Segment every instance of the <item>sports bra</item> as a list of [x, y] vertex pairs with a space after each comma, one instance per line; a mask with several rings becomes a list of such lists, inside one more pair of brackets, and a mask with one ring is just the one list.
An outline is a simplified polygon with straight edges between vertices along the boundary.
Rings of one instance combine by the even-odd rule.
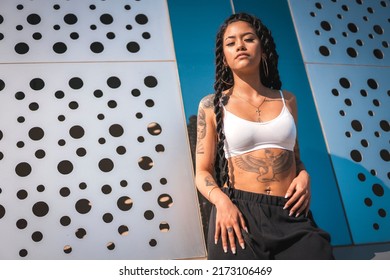
[[286, 106], [284, 97], [282, 91], [280, 90], [281, 97], [283, 101], [283, 107], [279, 115], [275, 118], [269, 121], [263, 122], [254, 122], [243, 119], [231, 113], [223, 106], [224, 110], [224, 127], [225, 139], [224, 147], [226, 159], [227, 158], [240, 155], [253, 151], [268, 148], [278, 148], [293, 151], [296, 140], [296, 126], [292, 115]]

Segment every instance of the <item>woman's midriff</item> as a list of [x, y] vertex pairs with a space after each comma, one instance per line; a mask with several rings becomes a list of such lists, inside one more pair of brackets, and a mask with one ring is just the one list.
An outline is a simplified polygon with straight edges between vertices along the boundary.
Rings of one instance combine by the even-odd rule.
[[287, 190], [296, 175], [296, 170], [294, 152], [277, 148], [266, 148], [241, 155], [233, 157], [229, 159], [230, 179], [233, 184], [234, 188], [250, 192], [279, 196], [285, 196]]

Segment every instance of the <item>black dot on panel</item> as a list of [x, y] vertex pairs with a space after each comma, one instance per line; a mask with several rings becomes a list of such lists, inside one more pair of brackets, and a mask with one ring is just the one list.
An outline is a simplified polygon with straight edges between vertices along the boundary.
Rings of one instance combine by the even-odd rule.
[[118, 227], [118, 233], [121, 235], [127, 235], [129, 230], [129, 228], [127, 226], [123, 225], [122, 225]]
[[76, 211], [80, 213], [80, 214], [84, 214], [88, 213], [91, 209], [92, 207], [90, 201], [87, 199], [81, 199], [76, 202], [75, 207]]
[[74, 138], [75, 139], [79, 139], [83, 137], [85, 133], [84, 129], [82, 129], [84, 128], [78, 125], [74, 125], [76, 126], [71, 127], [69, 131], [70, 136]]
[[120, 79], [117, 77], [114, 76], [107, 79], [107, 85], [111, 88], [115, 89], [120, 87], [121, 83]]
[[114, 137], [119, 137], [123, 135], [124, 131], [123, 127], [121, 125], [117, 124], [112, 124], [114, 125], [111, 125], [109, 129], [109, 133]]
[[34, 38], [32, 39], [38, 40], [42, 39], [42, 34], [38, 32], [34, 32], [36, 33], [33, 33], [32, 37]]
[[41, 159], [45, 157], [46, 155], [45, 151], [41, 149], [38, 149], [35, 153], [35, 155], [37, 159]]
[[141, 169], [145, 170], [149, 170], [153, 167], [154, 163], [152, 159], [151, 158], [147, 156], [145, 156], [141, 157], [138, 161], [138, 164]]
[[16, 195], [18, 199], [23, 200], [27, 198], [28, 196], [28, 192], [25, 190], [19, 190]]
[[113, 23], [114, 19], [113, 18], [110, 14], [104, 14], [100, 16], [100, 21], [104, 24], [108, 25]]
[[29, 136], [32, 140], [37, 141], [41, 140], [44, 136], [44, 130], [42, 128], [38, 127], [34, 127], [30, 129], [28, 135], [29, 133]]
[[130, 10], [131, 8], [131, 6], [130, 5], [126, 5], [124, 6], [125, 10]]
[[108, 158], [103, 158], [105, 159], [101, 159], [98, 164], [99, 169], [104, 172], [109, 172], [113, 170], [114, 166], [114, 164], [112, 160]]
[[126, 196], [121, 196], [117, 201], [117, 206], [120, 210], [124, 211], [128, 211], [132, 208], [133, 204], [133, 200], [130, 197]]
[[15, 171], [17, 175], [21, 177], [25, 177], [29, 175], [32, 172], [32, 168], [30, 164], [26, 162], [22, 162], [18, 164], [17, 164], [15, 168]]
[[67, 47], [65, 43], [61, 42], [58, 42], [53, 45], [53, 51], [58, 54], [62, 54], [66, 52], [67, 51]]
[[144, 192], [148, 192], [152, 190], [152, 185], [148, 182], [144, 183], [143, 182], [142, 189]]
[[107, 38], [111, 40], [114, 39], [115, 39], [115, 33], [113, 32], [108, 32], [106, 35]]
[[103, 95], [103, 94], [102, 90], [98, 90], [100, 89], [94, 91], [94, 96], [98, 98], [102, 97]]
[[39, 104], [35, 102], [33, 102], [29, 104], [29, 109], [32, 111], [37, 111], [39, 108]]
[[16, 223], [16, 227], [19, 229], [25, 229], [27, 227], [28, 223], [25, 219], [19, 219]]
[[74, 40], [77, 40], [79, 38], [79, 34], [77, 32], [74, 32], [70, 33], [70, 38]]
[[144, 215], [145, 219], [150, 220], [152, 220], [154, 217], [154, 212], [150, 210], [148, 210], [144, 212]]
[[18, 141], [16, 145], [18, 148], [23, 148], [25, 145], [23, 141]]
[[26, 257], [28, 255], [28, 251], [25, 249], [21, 249], [19, 252], [19, 256], [22, 257]]
[[107, 104], [109, 108], [113, 108], [112, 109], [117, 107], [117, 102], [114, 100], [109, 100]]
[[70, 25], [76, 24], [78, 20], [77, 16], [73, 14], [68, 14], [64, 16], [64, 22]]
[[53, 9], [58, 10], [60, 9], [60, 5], [56, 4], [53, 6]]
[[25, 96], [24, 92], [19, 91], [19, 93], [18, 91], [15, 95], [15, 98], [18, 100], [22, 100], [26, 97]]
[[112, 214], [110, 213], [105, 213], [102, 218], [105, 223], [111, 223], [113, 220], [114, 219]]
[[111, 242], [109, 242], [106, 246], [108, 250], [114, 250], [115, 248], [115, 243]]
[[62, 160], [64, 161], [59, 162], [57, 166], [57, 170], [62, 174], [65, 175], [70, 174], [73, 170], [73, 166], [72, 162], [71, 162], [67, 160]]
[[118, 148], [117, 146], [116, 152], [120, 155], [122, 155], [126, 153], [126, 148], [123, 146], [119, 146]]
[[102, 43], [98, 42], [93, 42], [90, 46], [91, 51], [95, 53], [99, 53], [103, 52], [104, 48], [104, 45]]
[[374, 185], [373, 183], [372, 189], [373, 193], [377, 196], [380, 197], [384, 195], [384, 190], [383, 186], [377, 183], [375, 183]]
[[81, 89], [83, 86], [83, 80], [81, 78], [77, 77], [74, 77], [69, 80], [69, 86], [73, 89], [78, 90], [76, 89]]
[[27, 18], [27, 22], [32, 25], [36, 25], [40, 23], [41, 21], [41, 17], [37, 14], [30, 14]]
[[76, 154], [81, 157], [85, 156], [87, 152], [85, 148], [79, 148], [76, 150]]
[[83, 228], [79, 228], [75, 233], [76, 237], [80, 239], [84, 238], [87, 233], [85, 229]]
[[[24, 6], [20, 4], [18, 4], [17, 7], [18, 10], [23, 10]], [[1, 20], [0, 22], [1, 24]]]
[[153, 76], [147, 76], [146, 78], [145, 76], [144, 83], [147, 87], [152, 88], [156, 87], [158, 83], [157, 79]]
[[322, 21], [320, 24], [322, 28], [326, 31], [330, 31], [331, 30], [331, 26], [329, 22], [327, 21]]
[[55, 96], [57, 99], [61, 99], [64, 98], [65, 94], [62, 90], [59, 90], [55, 92]]
[[362, 160], [362, 156], [360, 152], [361, 151], [356, 150], [352, 150], [350, 153], [351, 158], [356, 162], [361, 162]]
[[153, 239], [152, 238], [149, 242], [149, 244], [152, 248], [153, 247], [157, 246], [157, 240]]
[[42, 79], [38, 78], [35, 78], [31, 80], [29, 86], [30, 84], [31, 89], [38, 91], [39, 90], [43, 89], [45, 85], [45, 83]]
[[35, 231], [32, 235], [31, 237], [34, 242], [40, 242], [43, 238], [43, 234], [39, 231]]
[[103, 194], [107, 194], [106, 195], [111, 193], [112, 189], [110, 185], [105, 185], [101, 187], [101, 190]]
[[22, 116], [19, 116], [17, 119], [17, 120], [19, 123], [23, 123], [25, 120], [26, 119]]
[[138, 43], [133, 41], [134, 42], [129, 42], [127, 45], [127, 50], [132, 53], [137, 53], [140, 49], [140, 47]]
[[69, 254], [72, 252], [72, 247], [68, 245], [64, 246], [64, 250], [63, 248], [64, 253]]
[[145, 39], [150, 39], [151, 37], [150, 33], [148, 32], [144, 32], [143, 34], [142, 32], [142, 37]]
[[32, 212], [38, 217], [42, 217], [48, 214], [49, 210], [49, 207], [46, 202], [40, 201], [36, 203], [35, 203], [32, 208]]
[[320, 46], [319, 51], [323, 56], [328, 56], [330, 55], [330, 51], [329, 51], [328, 47], [324, 46]]
[[60, 218], [60, 223], [62, 226], [66, 226], [70, 225], [71, 221], [71, 218], [68, 216], [64, 216]]
[[143, 25], [147, 23], [148, 21], [148, 17], [146, 15], [142, 14], [138, 14], [137, 16], [136, 14], [135, 20], [138, 24]]
[[382, 149], [379, 154], [380, 154], [380, 156], [385, 162], [389, 162], [390, 160], [390, 154], [389, 150], [385, 149]]
[[54, 24], [53, 29], [58, 31], [59, 30], [61, 29], [60, 25], [55, 25]]
[[68, 197], [70, 194], [70, 189], [68, 187], [65, 187], [61, 188], [59, 192], [62, 197]]
[[131, 94], [135, 97], [137, 97], [141, 95], [141, 93], [139, 89], [133, 89], [131, 92]]

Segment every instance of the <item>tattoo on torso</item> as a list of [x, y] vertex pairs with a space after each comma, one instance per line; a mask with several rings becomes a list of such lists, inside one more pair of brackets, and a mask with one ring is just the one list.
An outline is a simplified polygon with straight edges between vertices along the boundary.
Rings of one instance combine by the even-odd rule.
[[264, 157], [256, 157], [250, 154], [245, 154], [234, 158], [234, 162], [237, 167], [247, 172], [250, 172], [258, 174], [257, 180], [263, 183], [279, 181], [277, 177], [278, 174], [281, 174], [289, 170], [292, 166], [294, 158], [294, 153], [291, 151], [283, 150], [281, 153], [277, 154], [271, 150], [267, 149], [266, 148]]

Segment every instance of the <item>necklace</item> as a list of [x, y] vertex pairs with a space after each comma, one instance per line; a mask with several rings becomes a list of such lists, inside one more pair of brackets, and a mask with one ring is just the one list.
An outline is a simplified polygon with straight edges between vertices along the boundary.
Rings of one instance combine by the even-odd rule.
[[256, 108], [256, 112], [258, 115], [258, 122], [261, 122], [261, 112], [260, 108], [264, 103], [266, 101], [267, 97], [264, 97], [264, 98], [261, 103], [257, 106], [253, 105], [252, 103], [245, 99], [246, 98], [241, 97], [240, 93], [238, 91], [238, 97], [246, 102], [255, 108]]

